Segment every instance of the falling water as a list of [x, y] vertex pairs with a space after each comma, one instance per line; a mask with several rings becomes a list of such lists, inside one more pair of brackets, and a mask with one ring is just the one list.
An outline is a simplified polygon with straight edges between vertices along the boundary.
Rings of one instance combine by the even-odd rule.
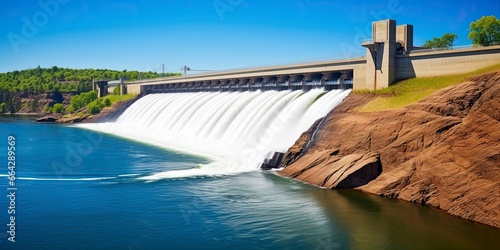
[[100, 124], [82, 124], [78, 126], [113, 134], [175, 150], [203, 156], [211, 159], [211, 163], [184, 170], [165, 171], [141, 178], [149, 180], [204, 175], [224, 175], [258, 170], [261, 162], [275, 152], [285, 152], [303, 132], [307, 130], [317, 119], [323, 117], [349, 94], [351, 90], [337, 90], [326, 92], [320, 88], [307, 91], [281, 91], [229, 92], [213, 93], [209, 92], [185, 93], [151, 94], [139, 99], [120, 116], [116, 122]]

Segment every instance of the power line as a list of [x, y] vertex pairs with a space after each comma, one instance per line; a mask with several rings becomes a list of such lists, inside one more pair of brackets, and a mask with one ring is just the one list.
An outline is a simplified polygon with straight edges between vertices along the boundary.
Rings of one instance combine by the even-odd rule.
[[181, 67], [180, 71], [183, 71], [183, 74], [186, 75], [187, 73], [187, 71], [212, 71], [214, 70], [198, 69], [192, 69], [189, 67], [185, 65], [182, 67]]

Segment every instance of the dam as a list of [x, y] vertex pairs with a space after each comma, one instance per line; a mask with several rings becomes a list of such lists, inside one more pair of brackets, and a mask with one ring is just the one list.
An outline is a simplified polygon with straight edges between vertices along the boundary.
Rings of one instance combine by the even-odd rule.
[[104, 82], [99, 82], [99, 89], [102, 94], [110, 92], [117, 87], [121, 88], [121, 93], [141, 94], [158, 93], [193, 92], [207, 91], [211, 92], [269, 90], [309, 90], [315, 88], [323, 88], [327, 90], [340, 89], [363, 89], [374, 90], [384, 88], [397, 81], [414, 77], [423, 77], [462, 73], [495, 64], [500, 61], [500, 45], [486, 46], [469, 46], [444, 49], [424, 49], [413, 45], [413, 39], [414, 27], [408, 24], [397, 25], [395, 20], [387, 20], [372, 22], [372, 38], [362, 42], [361, 46], [367, 49], [364, 57], [339, 60], [331, 60], [265, 67], [259, 67], [236, 70], [218, 71], [200, 74], [187, 75], [126, 82], [122, 81]]
[[[284, 152], [293, 145], [296, 139], [319, 119], [325, 116], [349, 94], [352, 89], [363, 89], [374, 90], [384, 88], [399, 80], [415, 77], [463, 73], [500, 62], [500, 46], [472, 47], [443, 50], [424, 50], [413, 45], [413, 25], [396, 25], [396, 20], [383, 20], [372, 23], [372, 39], [364, 41], [361, 45], [366, 49], [366, 57], [341, 60], [335, 60], [214, 72], [127, 82], [121, 80], [112, 82], [98, 81], [100, 96], [119, 86], [121, 93], [140, 94], [140, 98], [124, 111], [118, 119], [107, 127], [100, 125], [88, 125], [88, 128], [158, 145], [162, 147], [171, 148], [184, 152], [207, 156], [213, 161], [205, 166], [179, 171], [171, 171], [146, 178], [155, 179], [201, 175], [220, 175], [253, 171], [261, 168], [272, 168], [277, 166], [275, 152]], [[274, 163], [260, 166], [267, 159]]]

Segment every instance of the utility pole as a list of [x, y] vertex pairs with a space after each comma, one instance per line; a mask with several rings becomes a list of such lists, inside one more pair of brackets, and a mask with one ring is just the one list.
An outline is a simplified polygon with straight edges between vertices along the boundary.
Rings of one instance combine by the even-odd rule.
[[185, 65], [180, 69], [183, 71], [183, 75], [186, 75], [187, 73], [187, 71], [192, 70], [190, 68]]
[[186, 75], [187, 73], [187, 71], [214, 71], [212, 70], [195, 69], [192, 69], [188, 67], [185, 65], [179, 70], [183, 71], [183, 75]]

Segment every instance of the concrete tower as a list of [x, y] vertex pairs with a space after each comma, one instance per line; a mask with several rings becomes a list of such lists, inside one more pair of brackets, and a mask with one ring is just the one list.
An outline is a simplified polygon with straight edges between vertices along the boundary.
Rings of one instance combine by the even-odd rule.
[[396, 28], [396, 41], [398, 44], [399, 49], [402, 53], [406, 53], [412, 50], [413, 48], [413, 25], [406, 24], [404, 25], [398, 25]]
[[372, 40], [362, 44], [362, 46], [367, 48], [366, 80], [366, 87], [369, 89], [377, 89], [389, 87], [389, 84], [393, 82], [395, 78], [395, 58], [397, 46], [396, 41], [396, 21], [388, 19], [388, 20], [377, 21], [372, 23]]

